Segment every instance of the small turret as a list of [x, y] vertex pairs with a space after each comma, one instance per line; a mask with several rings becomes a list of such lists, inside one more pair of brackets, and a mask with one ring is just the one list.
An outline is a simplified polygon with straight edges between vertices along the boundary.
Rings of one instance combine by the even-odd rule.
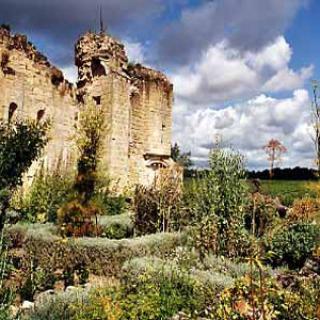
[[75, 63], [78, 68], [79, 81], [77, 86], [80, 88], [84, 86], [87, 81], [90, 81], [94, 78], [108, 74], [110, 70], [120, 72], [122, 72], [127, 69], [128, 59], [123, 44], [104, 32], [100, 32], [99, 34], [88, 32], [79, 39], [75, 47]]

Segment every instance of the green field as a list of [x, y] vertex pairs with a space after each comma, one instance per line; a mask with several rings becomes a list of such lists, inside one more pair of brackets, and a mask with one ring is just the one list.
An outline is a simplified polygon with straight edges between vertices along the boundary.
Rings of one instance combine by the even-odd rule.
[[[316, 197], [317, 195], [315, 190], [319, 182], [315, 181], [291, 180], [260, 180], [261, 186], [261, 191], [263, 194], [267, 194], [273, 197], [278, 197], [283, 205], [289, 206], [293, 203], [295, 199], [300, 199], [304, 197]], [[192, 179], [186, 179], [185, 184], [186, 188], [189, 188], [192, 183]], [[248, 181], [249, 187], [252, 184]]]
[[271, 195], [273, 197], [279, 197], [282, 203], [289, 206], [293, 203], [294, 199], [298, 199], [309, 196], [310, 197], [316, 197], [316, 192], [315, 190], [317, 186], [318, 182], [314, 181], [307, 181], [285, 180], [262, 180], [261, 183], [263, 193]]

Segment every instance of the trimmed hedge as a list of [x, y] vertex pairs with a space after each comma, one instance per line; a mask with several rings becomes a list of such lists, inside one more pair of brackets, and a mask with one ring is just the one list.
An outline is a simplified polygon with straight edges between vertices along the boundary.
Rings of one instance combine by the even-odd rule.
[[40, 267], [51, 266], [53, 270], [62, 269], [81, 265], [85, 266], [87, 270], [97, 275], [112, 276], [119, 276], [122, 266], [126, 260], [136, 257], [141, 257], [151, 255], [161, 257], [172, 252], [176, 247], [184, 244], [187, 240], [185, 235], [181, 233], [160, 233], [131, 239], [113, 240], [102, 238], [84, 238], [64, 239], [58, 236], [57, 228], [50, 224], [42, 225], [18, 225], [6, 227], [6, 233], [14, 248], [21, 247], [25, 250], [28, 256], [34, 257]]

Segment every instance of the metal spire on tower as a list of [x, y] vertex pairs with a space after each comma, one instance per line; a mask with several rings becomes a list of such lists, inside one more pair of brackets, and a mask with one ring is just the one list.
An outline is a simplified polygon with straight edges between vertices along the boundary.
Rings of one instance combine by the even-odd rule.
[[100, 5], [100, 33], [104, 33], [105, 31], [103, 18], [103, 14], [102, 5]]

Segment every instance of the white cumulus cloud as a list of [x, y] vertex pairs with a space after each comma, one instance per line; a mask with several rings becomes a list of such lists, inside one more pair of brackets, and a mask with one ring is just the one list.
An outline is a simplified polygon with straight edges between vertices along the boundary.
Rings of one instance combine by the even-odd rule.
[[[268, 164], [263, 149], [264, 145], [272, 138], [278, 139], [288, 148], [288, 152], [284, 157], [282, 166], [313, 166], [313, 146], [311, 137], [310, 114], [310, 100], [307, 90], [300, 89], [293, 92], [292, 96], [283, 99], [275, 98], [265, 95], [260, 95], [242, 103], [234, 104], [218, 110], [208, 108], [191, 111], [186, 107], [176, 122], [174, 130], [174, 140], [183, 145], [185, 150], [191, 150], [195, 160], [199, 163], [205, 163], [216, 136], [222, 136], [225, 143], [233, 146], [238, 149], [247, 157], [248, 165], [252, 168], [265, 168]], [[184, 104], [183, 100], [176, 103]]]
[[257, 52], [249, 52], [243, 53], [230, 47], [227, 40], [209, 48], [195, 65], [181, 68], [172, 75], [176, 94], [181, 99], [186, 100], [195, 106], [225, 102], [229, 100], [249, 98], [257, 94], [265, 92], [271, 92], [290, 91], [295, 90], [304, 86], [305, 81], [311, 77], [313, 70], [313, 66], [308, 66], [296, 71], [290, 68], [289, 64], [292, 56], [292, 50], [289, 45], [283, 37], [278, 37], [272, 44], [268, 45]]

